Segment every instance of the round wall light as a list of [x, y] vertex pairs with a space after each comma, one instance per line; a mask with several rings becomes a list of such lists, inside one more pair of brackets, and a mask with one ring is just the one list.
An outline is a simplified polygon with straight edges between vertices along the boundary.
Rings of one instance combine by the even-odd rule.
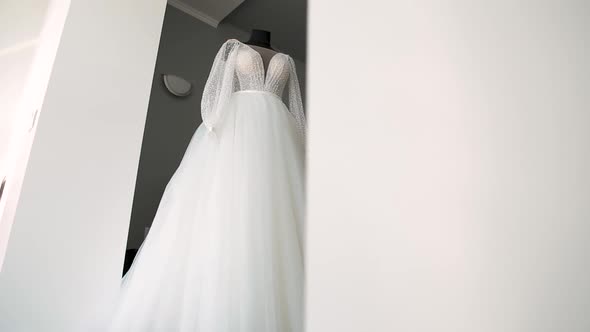
[[162, 77], [165, 86], [170, 93], [176, 96], [181, 97], [185, 97], [191, 95], [192, 85], [190, 82], [183, 78], [175, 75], [169, 74], [163, 74]]

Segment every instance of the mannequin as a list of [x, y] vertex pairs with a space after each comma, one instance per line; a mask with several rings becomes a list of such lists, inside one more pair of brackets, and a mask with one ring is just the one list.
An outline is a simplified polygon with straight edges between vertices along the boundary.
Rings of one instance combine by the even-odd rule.
[[250, 46], [260, 54], [262, 58], [265, 71], [268, 67], [268, 65], [273, 56], [278, 52], [270, 46], [271, 31], [253, 29], [250, 36], [249, 40], [244, 43]]

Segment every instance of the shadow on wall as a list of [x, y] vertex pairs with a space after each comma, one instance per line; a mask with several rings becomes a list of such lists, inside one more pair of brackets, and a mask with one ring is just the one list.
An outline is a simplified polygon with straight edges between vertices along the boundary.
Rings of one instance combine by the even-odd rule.
[[2, 201], [2, 197], [6, 182], [6, 178], [3, 178], [1, 183], [0, 186], [0, 204]]

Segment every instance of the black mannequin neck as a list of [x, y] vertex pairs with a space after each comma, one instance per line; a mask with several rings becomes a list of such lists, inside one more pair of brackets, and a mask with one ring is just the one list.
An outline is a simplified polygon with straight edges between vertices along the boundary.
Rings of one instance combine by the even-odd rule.
[[274, 50], [271, 46], [270, 41], [271, 35], [270, 31], [253, 29], [249, 40], [244, 43], [246, 44], [261, 47], [269, 49], [274, 51]]

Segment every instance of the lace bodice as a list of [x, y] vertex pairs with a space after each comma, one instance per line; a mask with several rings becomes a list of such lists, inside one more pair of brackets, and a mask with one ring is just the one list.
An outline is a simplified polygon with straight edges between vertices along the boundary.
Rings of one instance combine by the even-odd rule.
[[285, 86], [289, 77], [289, 57], [281, 53], [276, 53], [271, 59], [265, 72], [262, 59], [258, 52], [248, 47], [244, 47], [238, 51], [236, 65], [236, 72], [238, 84], [238, 91], [243, 90], [257, 90], [270, 92], [281, 98]]
[[201, 103], [201, 112], [204, 124], [211, 132], [222, 118], [224, 108], [234, 92], [248, 90], [252, 90], [270, 92], [281, 99], [287, 87], [286, 101], [285, 105], [293, 116], [303, 136], [305, 136], [305, 119], [298, 78], [296, 73], [294, 60], [288, 55], [281, 53], [275, 54], [271, 59], [265, 71], [261, 55], [251, 47], [233, 38], [224, 43], [218, 52], [213, 64], [209, 77], [205, 86]]

